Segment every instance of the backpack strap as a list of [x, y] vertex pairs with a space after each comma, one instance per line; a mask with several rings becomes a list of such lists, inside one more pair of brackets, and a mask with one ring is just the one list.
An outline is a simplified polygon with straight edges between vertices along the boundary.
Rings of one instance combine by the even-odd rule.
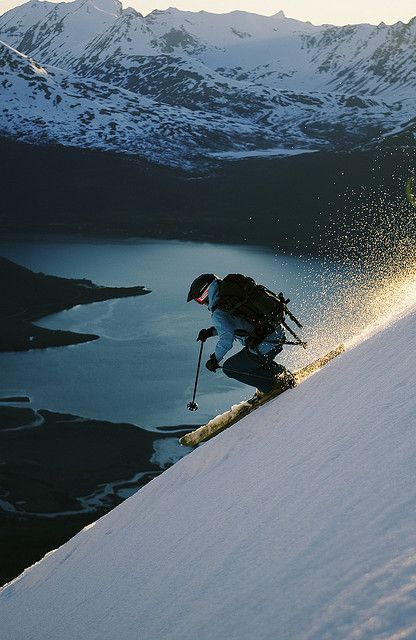
[[286, 344], [293, 344], [301, 346], [305, 349], [307, 348], [307, 342], [302, 341], [299, 337], [287, 324], [283, 319], [282, 324], [287, 331], [298, 341], [295, 343], [286, 342]]

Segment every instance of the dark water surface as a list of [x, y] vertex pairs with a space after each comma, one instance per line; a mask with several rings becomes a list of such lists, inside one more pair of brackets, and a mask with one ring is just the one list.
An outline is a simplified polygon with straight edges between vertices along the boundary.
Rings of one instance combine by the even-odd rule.
[[[129, 422], [151, 429], [159, 426], [201, 423], [251, 394], [252, 390], [228, 379], [219, 371], [215, 375], [202, 368], [197, 399], [200, 410], [192, 414], [185, 407], [192, 394], [198, 351], [196, 336], [200, 328], [211, 326], [208, 310], [186, 301], [189, 284], [200, 273], [213, 271], [221, 276], [231, 272], [244, 272], [275, 291], [283, 290], [292, 300], [291, 308], [305, 319], [317, 298], [324, 292], [328, 294], [325, 276], [329, 266], [316, 259], [281, 256], [260, 247], [232, 246], [172, 241], [133, 240], [128, 242], [67, 240], [0, 241], [0, 254], [36, 271], [72, 278], [86, 277], [99, 284], [117, 286], [144, 285], [153, 291], [150, 295], [82, 306], [47, 317], [38, 323], [45, 327], [100, 334], [101, 339], [87, 344], [21, 353], [0, 354], [0, 396], [29, 395], [35, 407], [100, 419]], [[281, 361], [290, 367], [295, 361], [294, 347], [287, 347]], [[215, 346], [215, 337], [205, 345], [206, 358]]]

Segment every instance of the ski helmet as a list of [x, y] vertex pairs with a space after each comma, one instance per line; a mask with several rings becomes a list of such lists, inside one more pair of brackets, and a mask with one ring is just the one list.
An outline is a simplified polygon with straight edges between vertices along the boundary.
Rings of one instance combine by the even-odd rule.
[[202, 274], [195, 279], [192, 283], [188, 294], [187, 301], [195, 300], [201, 296], [205, 292], [209, 286], [217, 277], [215, 274]]

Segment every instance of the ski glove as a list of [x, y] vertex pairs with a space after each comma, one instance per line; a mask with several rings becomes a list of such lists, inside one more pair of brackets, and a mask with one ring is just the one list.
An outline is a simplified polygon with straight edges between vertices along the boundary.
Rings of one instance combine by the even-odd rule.
[[208, 338], [213, 336], [214, 335], [215, 335], [215, 327], [211, 327], [207, 329], [201, 329], [198, 335], [197, 340], [198, 341], [200, 341], [204, 343]]
[[214, 353], [212, 354], [211, 354], [209, 359], [206, 363], [206, 365], [205, 365], [208, 370], [212, 372], [216, 372], [216, 371], [220, 366], [216, 357], [215, 353]]

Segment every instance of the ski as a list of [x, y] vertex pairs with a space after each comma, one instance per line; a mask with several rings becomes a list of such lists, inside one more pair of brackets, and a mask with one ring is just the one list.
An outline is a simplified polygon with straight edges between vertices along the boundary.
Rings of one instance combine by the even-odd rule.
[[[244, 417], [278, 396], [289, 388], [289, 386], [282, 386], [274, 389], [258, 399], [252, 398], [235, 405], [229, 410], [222, 414], [215, 417], [208, 422], [197, 429], [181, 437], [179, 443], [185, 446], [195, 446], [202, 442], [207, 440], [233, 425]], [[324, 366], [336, 357], [345, 351], [344, 345], [340, 344], [326, 354], [293, 373], [297, 385]]]

